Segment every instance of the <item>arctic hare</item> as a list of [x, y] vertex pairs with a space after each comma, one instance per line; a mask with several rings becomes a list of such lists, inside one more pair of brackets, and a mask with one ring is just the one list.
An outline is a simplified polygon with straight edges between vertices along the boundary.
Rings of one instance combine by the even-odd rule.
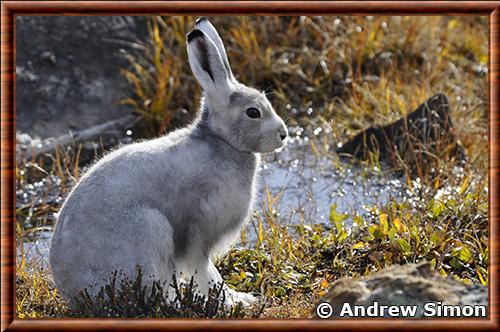
[[[222, 278], [211, 259], [215, 249], [226, 246], [235, 238], [250, 212], [255, 194], [256, 171], [259, 161], [259, 153], [271, 152], [283, 146], [288, 133], [284, 122], [275, 112], [264, 93], [237, 82], [232, 73], [223, 43], [214, 27], [207, 19], [202, 18], [197, 21], [193, 30], [186, 36], [189, 62], [193, 73], [204, 92], [198, 117], [191, 125], [163, 137], [126, 146], [107, 155], [90, 168], [67, 198], [59, 213], [50, 251], [50, 264], [57, 287], [66, 298], [73, 299], [82, 289], [91, 287], [90, 292], [98, 290], [111, 275], [113, 271], [120, 270], [127, 275], [134, 276], [136, 266], [140, 264], [146, 277], [169, 281], [174, 273], [190, 276], [194, 275], [200, 291], [207, 294], [210, 282], [222, 283]], [[249, 302], [253, 298], [247, 294], [239, 293], [226, 288], [233, 301]]]

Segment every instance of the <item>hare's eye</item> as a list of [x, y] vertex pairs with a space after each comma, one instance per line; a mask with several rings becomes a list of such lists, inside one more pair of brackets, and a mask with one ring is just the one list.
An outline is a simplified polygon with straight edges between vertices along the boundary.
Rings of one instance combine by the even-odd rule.
[[246, 111], [247, 116], [251, 118], [259, 118], [261, 117], [261, 113], [260, 112], [257, 108], [251, 107], [252, 108], [248, 108]]

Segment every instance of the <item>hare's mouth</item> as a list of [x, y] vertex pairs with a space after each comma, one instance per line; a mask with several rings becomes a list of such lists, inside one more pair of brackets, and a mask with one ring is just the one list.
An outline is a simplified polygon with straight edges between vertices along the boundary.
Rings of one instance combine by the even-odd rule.
[[287, 138], [289, 137], [285, 138], [282, 142], [281, 146], [280, 146], [273, 151], [274, 152], [278, 153], [284, 150], [288, 143], [289, 138]]
[[280, 153], [278, 152], [280, 152], [286, 147], [286, 143], [284, 141], [280, 146], [270, 147], [269, 147], [265, 149], [260, 149], [259, 151], [255, 151], [262, 154]]
[[283, 151], [286, 146], [286, 144], [285, 142], [282, 146], [274, 150], [274, 152], [278, 153], [282, 151]]

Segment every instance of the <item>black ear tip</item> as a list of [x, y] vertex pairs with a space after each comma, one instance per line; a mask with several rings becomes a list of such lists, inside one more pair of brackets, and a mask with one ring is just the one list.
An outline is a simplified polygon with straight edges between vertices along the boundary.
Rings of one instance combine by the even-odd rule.
[[197, 29], [195, 29], [193, 30], [186, 35], [188, 43], [192, 41], [197, 38], [201, 37], [205, 37], [204, 36], [203, 32]]
[[208, 19], [204, 16], [199, 17], [197, 20], [196, 18], [195, 25], [197, 25], [202, 22], [207, 20]]

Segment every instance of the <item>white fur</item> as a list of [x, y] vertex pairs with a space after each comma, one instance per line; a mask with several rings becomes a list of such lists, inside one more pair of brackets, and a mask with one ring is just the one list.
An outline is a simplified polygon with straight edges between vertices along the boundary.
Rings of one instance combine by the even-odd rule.
[[[50, 252], [50, 263], [57, 286], [65, 297], [72, 299], [84, 288], [91, 287], [91, 292], [99, 289], [115, 270], [120, 270], [127, 275], [134, 276], [136, 265], [141, 265], [146, 277], [169, 281], [174, 273], [188, 278], [194, 274], [201, 292], [207, 293], [210, 282], [223, 282], [211, 258], [217, 248], [228, 247], [251, 212], [255, 191], [256, 171], [260, 152], [269, 152], [283, 146], [284, 142], [281, 137], [287, 133], [284, 123], [276, 114], [264, 94], [237, 82], [230, 70], [223, 44], [212, 25], [205, 20], [198, 23], [201, 30], [192, 32], [188, 45], [189, 59], [193, 73], [205, 91], [199, 117], [191, 125], [160, 138], [130, 145], [114, 151], [97, 162], [81, 179], [64, 203], [59, 214]], [[232, 300], [247, 302], [253, 297], [227, 289]], [[250, 107], [257, 107], [263, 115], [258, 119], [250, 118], [245, 111]], [[208, 62], [210, 73], [206, 71]]]

